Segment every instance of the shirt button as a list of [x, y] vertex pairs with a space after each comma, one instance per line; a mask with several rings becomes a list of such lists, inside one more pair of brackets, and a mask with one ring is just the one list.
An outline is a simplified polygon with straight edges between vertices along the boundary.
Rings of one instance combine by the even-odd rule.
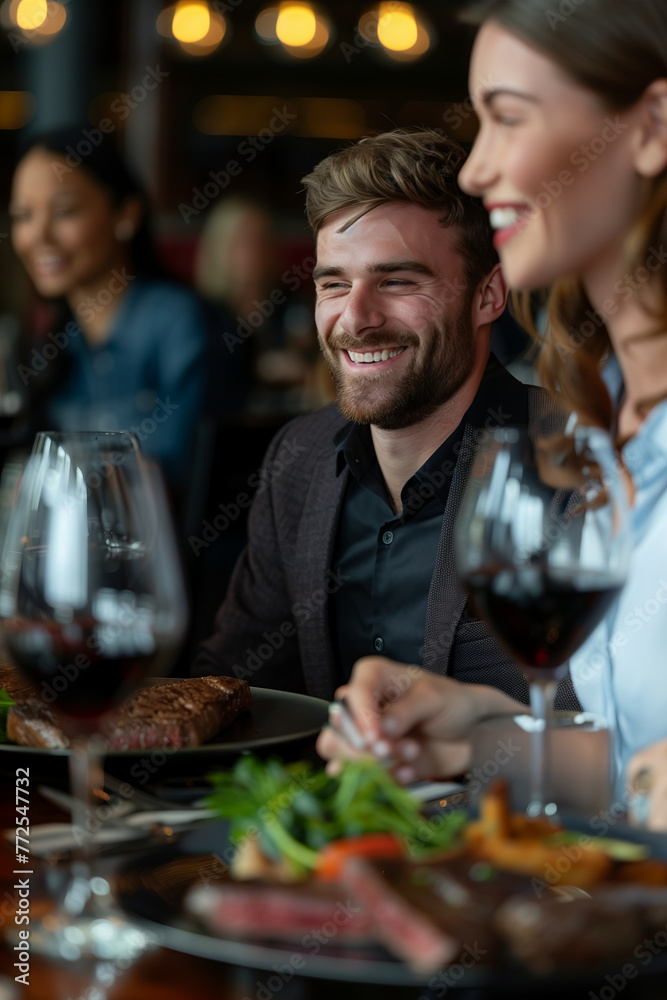
[[375, 651], [382, 652], [384, 648], [384, 643], [383, 638], [379, 637], [375, 639], [374, 643]]
[[385, 531], [382, 537], [383, 542], [387, 545], [391, 544], [393, 540], [393, 533], [390, 531]]

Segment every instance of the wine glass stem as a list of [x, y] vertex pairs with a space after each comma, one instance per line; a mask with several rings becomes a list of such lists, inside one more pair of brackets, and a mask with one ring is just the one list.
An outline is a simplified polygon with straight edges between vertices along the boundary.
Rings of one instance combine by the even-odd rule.
[[531, 708], [535, 722], [531, 742], [530, 785], [530, 800], [527, 812], [531, 816], [545, 815], [547, 777], [548, 773], [546, 747], [547, 731], [547, 723], [557, 686], [557, 680], [539, 677], [530, 679], [529, 686]]
[[83, 912], [86, 906], [87, 898], [86, 885], [91, 877], [94, 864], [94, 853], [93, 836], [100, 822], [96, 819], [94, 788], [103, 788], [103, 775], [100, 752], [95, 738], [76, 736], [72, 739], [69, 762], [69, 769], [71, 792], [73, 798], [72, 817], [73, 835], [77, 846], [72, 867], [73, 880], [70, 890], [78, 886], [78, 891], [69, 891], [65, 900], [66, 909], [73, 915]]

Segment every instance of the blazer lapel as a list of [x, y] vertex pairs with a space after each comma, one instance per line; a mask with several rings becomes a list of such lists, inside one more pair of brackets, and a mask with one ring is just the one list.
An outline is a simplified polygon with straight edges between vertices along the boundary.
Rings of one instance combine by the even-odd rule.
[[347, 468], [336, 476], [336, 454], [333, 452], [321, 458], [315, 467], [298, 528], [296, 553], [294, 609], [308, 694], [329, 700], [338, 682], [329, 631], [329, 598], [342, 586], [331, 568], [337, 523], [349, 474]]
[[435, 566], [428, 597], [425, 632], [423, 667], [433, 673], [446, 674], [455, 633], [466, 602], [466, 595], [458, 580], [454, 556], [454, 535], [457, 518], [475, 453], [475, 429], [470, 425], [466, 425], [446, 503]]

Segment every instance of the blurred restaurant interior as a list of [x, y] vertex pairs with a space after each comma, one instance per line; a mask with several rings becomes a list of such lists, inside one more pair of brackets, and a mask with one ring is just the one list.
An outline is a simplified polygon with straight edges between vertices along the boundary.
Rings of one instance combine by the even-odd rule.
[[[333, 398], [333, 388], [317, 350], [312, 291], [313, 248], [305, 216], [301, 178], [330, 151], [369, 132], [414, 125], [446, 130], [465, 145], [474, 135], [476, 119], [467, 101], [466, 69], [473, 32], [456, 21], [456, 3], [443, 0], [367, 4], [364, 0], [272, 3], [268, 0], [217, 0], [168, 4], [158, 0], [4, 0], [0, 7], [0, 411], [6, 490], [18, 425], [30, 406], [25, 376], [19, 377], [18, 346], [26, 336], [49, 337], [52, 322], [13, 250], [8, 213], [14, 167], [30, 137], [62, 127], [77, 126], [65, 160], [71, 167], [83, 162], [104, 134], [112, 137], [148, 193], [154, 214], [153, 231], [164, 273], [214, 303], [223, 301], [223, 316], [212, 336], [208, 399], [195, 442], [193, 466], [178, 502], [185, 556], [190, 563], [195, 612], [194, 639], [205, 634], [244, 539], [245, 509], [235, 517], [229, 503], [247, 484], [276, 428], [291, 416], [322, 406]], [[230, 530], [205, 529], [221, 511]]]

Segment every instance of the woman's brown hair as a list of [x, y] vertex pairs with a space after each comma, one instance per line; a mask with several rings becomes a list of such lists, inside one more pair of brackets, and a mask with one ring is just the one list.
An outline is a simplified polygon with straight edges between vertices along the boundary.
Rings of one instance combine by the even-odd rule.
[[[617, 113], [634, 105], [654, 80], [667, 77], [667, 0], [478, 0], [466, 5], [460, 20], [479, 26], [490, 19], [548, 56], [576, 82], [596, 94], [611, 113]], [[546, 336], [536, 333], [529, 294], [513, 293], [512, 300], [519, 319], [544, 346], [537, 363], [541, 382], [552, 392], [560, 390], [562, 402], [589, 422], [609, 428], [613, 420], [613, 408], [599, 371], [611, 348], [604, 315], [595, 312], [578, 278], [563, 278], [554, 283], [548, 295]], [[646, 271], [652, 255], [667, 239], [667, 170], [658, 176], [644, 181], [640, 210], [625, 243], [625, 267], [631, 277]], [[657, 310], [646, 308], [651, 328], [637, 333], [639, 337], [667, 331], [667, 272], [663, 267], [658, 273], [661, 299]], [[647, 409], [658, 400], [646, 400]]]

